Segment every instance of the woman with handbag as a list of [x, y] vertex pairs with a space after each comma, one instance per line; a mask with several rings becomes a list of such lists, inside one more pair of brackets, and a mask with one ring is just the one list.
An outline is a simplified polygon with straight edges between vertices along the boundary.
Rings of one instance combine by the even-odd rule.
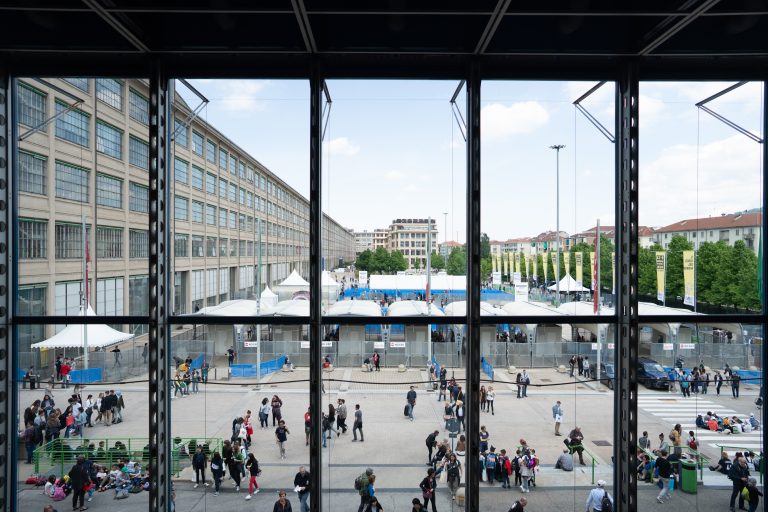
[[422, 496], [424, 500], [424, 509], [427, 509], [430, 499], [432, 504], [432, 512], [437, 512], [434, 493], [436, 488], [435, 473], [435, 469], [429, 468], [426, 476], [419, 485], [422, 491]]

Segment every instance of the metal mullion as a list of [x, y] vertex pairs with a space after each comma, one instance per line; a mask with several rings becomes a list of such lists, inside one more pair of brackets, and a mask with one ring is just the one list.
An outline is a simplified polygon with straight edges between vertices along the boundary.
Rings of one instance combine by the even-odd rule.
[[[481, 83], [478, 63], [472, 63], [466, 83], [467, 91], [467, 252], [467, 301], [466, 318], [468, 338], [465, 363], [466, 367], [466, 415], [467, 461], [477, 461], [479, 457], [479, 408], [480, 368], [480, 339], [481, 245], [480, 202], [481, 198], [480, 181], [481, 177], [480, 164], [480, 111], [481, 105], [480, 91]], [[466, 465], [467, 479], [465, 502], [465, 509], [473, 511], [479, 510], [479, 488], [480, 476], [477, 464], [471, 463]]]
[[309, 215], [310, 219], [309, 242], [310, 269], [310, 327], [309, 331], [310, 345], [309, 361], [310, 367], [310, 394], [309, 399], [311, 420], [309, 453], [311, 482], [310, 487], [313, 491], [310, 510], [314, 512], [320, 512], [322, 503], [323, 490], [322, 485], [322, 403], [322, 307], [321, 298], [322, 288], [321, 283], [322, 269], [321, 265], [322, 251], [322, 175], [321, 168], [322, 112], [324, 83], [318, 64], [314, 65], [310, 82], [310, 180]]
[[616, 315], [586, 315], [570, 316], [566, 315], [554, 316], [548, 316], [544, 315], [540, 316], [514, 316], [504, 315], [502, 316], [481, 316], [479, 321], [481, 325], [492, 325], [509, 323], [510, 324], [607, 324], [614, 323], [618, 320]]
[[150, 471], [153, 477], [150, 489], [149, 508], [152, 512], [169, 511], [171, 506], [171, 440], [169, 382], [169, 329], [167, 321], [168, 314], [169, 266], [168, 249], [170, 248], [168, 222], [170, 194], [168, 165], [170, 160], [170, 131], [168, 123], [171, 118], [171, 97], [170, 82], [160, 65], [156, 64], [152, 69], [149, 86], [150, 94], [150, 113], [149, 136], [151, 153], [149, 175], [149, 234], [150, 238], [149, 257], [149, 280], [150, 292], [149, 315], [149, 433]]
[[56, 315], [54, 316], [15, 316], [11, 323], [15, 325], [94, 325], [109, 324], [150, 324], [150, 317], [142, 315], [126, 316], [66, 316]]
[[637, 312], [638, 306], [637, 283], [638, 241], [638, 112], [639, 84], [636, 63], [626, 61], [617, 84], [615, 109], [617, 142], [615, 148], [617, 243], [617, 256], [619, 263], [617, 275], [617, 317], [618, 350], [614, 351], [617, 385], [614, 394], [614, 411], [616, 418], [614, 425], [614, 486], [618, 511], [634, 512], [638, 510], [637, 497], [637, 475], [635, 470], [637, 463], [637, 403], [638, 321]]
[[[763, 81], [762, 118], [762, 136], [763, 142], [761, 146], [762, 170], [762, 212], [765, 212], [768, 199], [768, 179], [766, 179], [768, 172], [768, 130], [768, 79]], [[763, 340], [768, 329], [766, 301], [768, 297], [768, 281], [766, 278], [765, 273], [768, 268], [768, 252], [763, 247], [765, 229], [761, 226], [760, 238], [762, 261], [758, 261], [758, 265], [762, 265], [763, 270], [762, 275], [761, 290], [762, 310], [761, 320], [763, 336]], [[762, 454], [768, 454], [768, 434], [765, 427], [761, 428], [762, 446]], [[768, 352], [764, 343], [761, 352], [761, 369], [765, 372], [768, 367]], [[761, 397], [765, 400], [764, 380], [759, 388], [762, 392]], [[763, 412], [761, 420], [763, 425], [765, 425], [766, 412]], [[763, 511], [768, 510], [768, 506], [763, 499]], [[763, 219], [763, 226], [765, 222]]]
[[323, 316], [322, 321], [323, 325], [416, 325], [420, 326], [435, 325], [449, 325], [464, 324], [466, 321], [466, 316], [430, 317], [382, 317], [350, 316], [337, 317], [329, 316]]

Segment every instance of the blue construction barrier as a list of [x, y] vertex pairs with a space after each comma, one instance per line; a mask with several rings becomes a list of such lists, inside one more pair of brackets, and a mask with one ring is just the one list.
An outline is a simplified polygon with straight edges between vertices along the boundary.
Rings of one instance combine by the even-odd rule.
[[435, 374], [438, 379], [439, 379], [440, 374], [441, 370], [441, 366], [440, 364], [434, 355], [432, 357], [432, 363], [434, 364], [435, 368]]
[[[256, 378], [258, 375], [258, 365], [254, 364], [234, 364], [230, 366], [230, 378]], [[281, 369], [285, 363], [285, 355], [272, 360], [261, 362], [261, 375], [262, 377]]]
[[190, 365], [190, 369], [198, 369], [202, 368], [203, 362], [205, 358], [205, 354], [201, 354], [193, 360]]
[[20, 368], [18, 369], [17, 380], [18, 382], [22, 382], [24, 379], [26, 375], [27, 370]]
[[103, 380], [103, 368], [90, 368], [86, 369], [74, 370], [70, 372], [70, 382], [74, 384], [87, 384], [99, 382]]
[[481, 365], [482, 369], [491, 380], [492, 382], [494, 379], [494, 370], [492, 365], [486, 361], [484, 357], [482, 357], [481, 360]]

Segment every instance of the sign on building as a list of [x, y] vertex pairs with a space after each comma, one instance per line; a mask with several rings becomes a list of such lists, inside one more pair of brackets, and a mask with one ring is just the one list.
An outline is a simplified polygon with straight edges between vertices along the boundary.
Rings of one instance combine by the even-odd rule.
[[367, 287], [368, 283], [368, 272], [366, 271], [359, 271], [359, 274], [358, 279], [360, 287]]
[[502, 276], [501, 272], [497, 271], [493, 271], [495, 272], [492, 272], [492, 284], [495, 285], [501, 285], [502, 281]]

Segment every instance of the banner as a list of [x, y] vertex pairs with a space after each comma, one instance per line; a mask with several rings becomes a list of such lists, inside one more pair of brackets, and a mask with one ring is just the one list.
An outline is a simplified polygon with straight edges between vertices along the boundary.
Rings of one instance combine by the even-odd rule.
[[529, 255], [524, 255], [525, 261], [525, 274], [527, 279], [531, 278], [530, 277], [530, 264], [531, 256]]
[[596, 265], [595, 256], [595, 252], [590, 252], [589, 254], [590, 266], [590, 275], [592, 276], [591, 283], [591, 287], [594, 291], [595, 287], [595, 280], [594, 278], [596, 271], [595, 263]]
[[665, 287], [666, 279], [665, 275], [666, 269], [666, 255], [665, 251], [655, 251], [656, 263], [657, 291], [657, 301], [665, 302]]
[[577, 251], [574, 256], [575, 256], [575, 270], [576, 280], [579, 286], [582, 286], [583, 280], [583, 253]]
[[563, 258], [565, 271], [566, 275], [570, 274], [570, 255], [571, 255], [569, 251], [565, 251], [562, 255]]
[[548, 264], [546, 254], [542, 254], [542, 262], [544, 278], [545, 283], [548, 283]]
[[695, 255], [694, 251], [690, 250], [688, 251], [683, 251], [683, 263], [684, 285], [684, 305], [695, 306], [695, 284], [694, 280], [695, 264]]
[[519, 255], [516, 255], [514, 259], [515, 272], [517, 272], [519, 273], [521, 269], [520, 259]]
[[615, 256], [615, 252], [611, 252], [612, 277], [612, 293], [616, 294], [616, 286], [615, 269], [616, 263]]
[[492, 266], [492, 272], [497, 272], [498, 264], [497, 265], [498, 260], [498, 256], [495, 254], [491, 254]]
[[538, 256], [539, 255], [536, 254], [532, 255], [532, 270], [534, 279], [538, 280]]
[[514, 284], [515, 294], [515, 302], [528, 302], [529, 298], [529, 288], [527, 282], [517, 282]]
[[510, 275], [509, 271], [508, 258], [504, 258], [502, 255], [502, 262], [503, 270], [502, 274], [505, 275]]
[[555, 278], [555, 280], [558, 274], [557, 261], [557, 252], [552, 252], [551, 255], [551, 259], [553, 270], [553, 278]]
[[507, 257], [509, 268], [509, 276], [510, 274], [510, 277], [513, 272], [513, 252], [509, 252], [508, 254], [507, 252]]

